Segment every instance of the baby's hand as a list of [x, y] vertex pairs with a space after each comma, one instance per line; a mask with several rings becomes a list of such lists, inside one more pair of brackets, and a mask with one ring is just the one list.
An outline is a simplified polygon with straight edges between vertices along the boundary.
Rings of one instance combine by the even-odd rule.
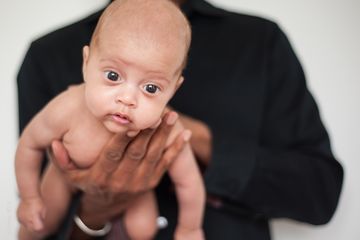
[[179, 228], [179, 226], [176, 230], [175, 235], [175, 240], [203, 240], [205, 239], [203, 231], [201, 228], [195, 229], [187, 229]]
[[23, 199], [21, 200], [17, 211], [17, 215], [20, 223], [26, 228], [31, 231], [36, 232], [40, 232], [44, 227], [45, 209], [46, 211], [45, 206], [41, 198], [39, 197], [33, 197], [35, 198]]

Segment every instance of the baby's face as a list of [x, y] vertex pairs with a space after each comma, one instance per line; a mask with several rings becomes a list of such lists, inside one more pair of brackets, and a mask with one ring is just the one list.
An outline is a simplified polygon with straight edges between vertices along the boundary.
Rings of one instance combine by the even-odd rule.
[[112, 132], [121, 132], [129, 130], [141, 130], [152, 126], [158, 121], [166, 105], [182, 82], [181, 72], [181, 68], [184, 57], [184, 47], [179, 43], [156, 42], [143, 37], [120, 31], [113, 35], [111, 33], [100, 38], [91, 48], [87, 47], [84, 48], [84, 61], [83, 70], [85, 83], [85, 98], [88, 108], [93, 115], [103, 122], [106, 128]]

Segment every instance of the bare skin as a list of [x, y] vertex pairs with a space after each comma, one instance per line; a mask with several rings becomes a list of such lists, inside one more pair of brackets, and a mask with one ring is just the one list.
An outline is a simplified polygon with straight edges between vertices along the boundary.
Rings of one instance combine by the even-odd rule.
[[[100, 229], [111, 219], [122, 214], [130, 202], [140, 195], [152, 189], [156, 186], [166, 170], [171, 163], [183, 149], [186, 143], [190, 140], [191, 132], [185, 130], [179, 134], [174, 142], [169, 147], [165, 148], [166, 141], [177, 119], [177, 113], [170, 112], [165, 115], [161, 124], [157, 129], [145, 130], [139, 133], [135, 138], [118, 136], [113, 138], [105, 147], [96, 163], [88, 169], [78, 169], [72, 164], [62, 143], [58, 141], [54, 141], [52, 145], [54, 162], [63, 173], [65, 177], [68, 181], [73, 183], [75, 187], [81, 187], [85, 189], [78, 214], [88, 227], [95, 229]], [[75, 227], [72, 234], [72, 239], [92, 239]], [[124, 141], [128, 141], [128, 146], [124, 148], [126, 145]]]
[[[161, 124], [157, 129], [147, 130], [141, 132], [134, 138], [123, 138], [119, 136], [117, 139], [123, 141], [128, 141], [128, 147], [124, 149], [124, 142], [118, 142], [115, 136], [107, 145], [104, 149], [96, 164], [88, 169], [76, 169], [69, 158], [61, 142], [55, 140], [52, 145], [54, 162], [63, 173], [66, 179], [79, 187], [87, 185], [88, 191], [84, 192], [78, 212], [79, 217], [84, 221], [86, 225], [93, 229], [101, 229], [106, 222], [122, 214], [132, 200], [157, 186], [159, 181], [173, 160], [177, 157], [191, 137], [191, 141], [195, 137], [203, 143], [197, 145], [202, 147], [198, 148], [194, 148], [194, 154], [199, 155], [206, 149], [211, 149], [211, 134], [207, 126], [201, 122], [188, 117], [184, 124], [185, 128], [189, 129], [193, 129], [198, 132], [192, 135], [187, 129], [180, 133], [176, 139], [169, 147], [165, 148], [165, 139], [167, 139], [178, 116], [172, 111], [165, 115]], [[71, 239], [93, 239], [74, 226]], [[208, 160], [202, 160], [203, 163], [208, 163]], [[179, 118], [183, 121], [184, 115]]]
[[[58, 168], [65, 173], [63, 177], [75, 187], [85, 191], [79, 214], [89, 226], [101, 226], [105, 222], [123, 212], [131, 200], [153, 188], [159, 181], [163, 173], [170, 164], [172, 159], [176, 157], [181, 151], [185, 142], [190, 138], [190, 134], [187, 130], [180, 134], [174, 143], [165, 148], [165, 144], [167, 137], [164, 137], [164, 133], [168, 136], [169, 132], [163, 131], [160, 125], [159, 130], [147, 130], [143, 131], [136, 137], [122, 136], [118, 135], [111, 139], [100, 156], [98, 161], [90, 169], [77, 169], [70, 160], [61, 142], [55, 140], [52, 145], [53, 151]], [[195, 146], [199, 149], [198, 154], [201, 159], [209, 159], [210, 155], [208, 150], [212, 147], [203, 147], [207, 144], [199, 144]], [[198, 122], [184, 118], [190, 127], [200, 126]], [[172, 126], [171, 113], [166, 117], [167, 125]], [[207, 129], [203, 127], [201, 132], [208, 136]], [[96, 221], [92, 221], [90, 216], [96, 216]], [[117, 176], [122, 176], [120, 180]], [[202, 134], [196, 136], [205, 136]]]
[[159, 181], [164, 171], [178, 151], [182, 149], [185, 141], [188, 141], [190, 134], [189, 130], [183, 131], [173, 144], [169, 147], [165, 149], [166, 140], [170, 133], [172, 128], [177, 120], [178, 116], [175, 112], [169, 112], [163, 117], [163, 121], [157, 129], [147, 129], [142, 131], [135, 137], [115, 135], [104, 148], [99, 158], [92, 167], [85, 169], [77, 169], [69, 158], [64, 147], [60, 141], [53, 141], [52, 148], [53, 155], [56, 159], [55, 163], [62, 171], [68, 181], [74, 183], [74, 187], [79, 188], [88, 194], [101, 195], [102, 193], [106, 197], [112, 193], [141, 193], [153, 188]]
[[[127, 187], [132, 192], [123, 191], [126, 189], [106, 187], [110, 191], [108, 192], [104, 189], [100, 187], [104, 182], [98, 179], [94, 178], [95, 174], [90, 174], [91, 171], [86, 172], [81, 178], [85, 179], [88, 177], [91, 179], [93, 187], [101, 189], [107, 192], [109, 198], [103, 200], [95, 195], [86, 193], [84, 194], [79, 211], [80, 216], [88, 226], [98, 229], [102, 228], [107, 221], [113, 217], [122, 213], [126, 207], [128, 202], [135, 198], [137, 195], [152, 189], [157, 185], [163, 174], [167, 169], [171, 161], [175, 159], [182, 150], [189, 136], [185, 131], [178, 136], [174, 143], [165, 150], [165, 144], [163, 141], [161, 145], [153, 144], [153, 147], [148, 146], [148, 149], [142, 147], [142, 152], [136, 152], [135, 155], [148, 156], [141, 160], [141, 164], [137, 165], [131, 163], [132, 158], [126, 157], [115, 163], [114, 169], [122, 162], [127, 166], [129, 164], [131, 169], [136, 173], [134, 178], [137, 181], [132, 181], [132, 185]], [[197, 158], [205, 167], [209, 164], [211, 158], [212, 138], [210, 128], [202, 122], [181, 114], [180, 119], [185, 128], [191, 130], [192, 134], [190, 143]], [[139, 144], [143, 142], [149, 142], [150, 137], [155, 140], [150, 143], [159, 141], [162, 138], [167, 138], [171, 130], [165, 130], [171, 125], [160, 127], [154, 132], [150, 132], [146, 134], [140, 133], [137, 137], [131, 144], [129, 148], [137, 141]], [[75, 227], [71, 237], [74, 239], [93, 239], [86, 235], [80, 230]], [[147, 174], [149, 170], [143, 171], [145, 165], [145, 169], [149, 169], [149, 164], [145, 164], [148, 160], [152, 166], [158, 166], [154, 169], [152, 174]], [[117, 198], [124, 199], [123, 205], [119, 204], [112, 204], [113, 201], [108, 201], [108, 199], [115, 199]], [[121, 181], [122, 179], [114, 177], [110, 177], [107, 182], [111, 187], [117, 180]], [[67, 159], [65, 151], [59, 151], [57, 160]], [[77, 171], [70, 178], [72, 182], [77, 181]], [[173, 0], [176, 4], [181, 5], [187, 0]], [[102, 172], [101, 168], [97, 165], [94, 170], [96, 172]], [[71, 167], [66, 168], [65, 165], [61, 168], [65, 171], [71, 171]], [[147, 154], [149, 148], [158, 154]], [[154, 159], [151, 159], [151, 155], [158, 156]], [[111, 160], [109, 165], [114, 165]], [[109, 143], [109, 149], [113, 149], [110, 145]], [[110, 154], [102, 154], [107, 156]], [[107, 148], [103, 150], [106, 152]]]
[[192, 132], [192, 136], [190, 140], [190, 144], [197, 159], [199, 163], [205, 167], [209, 165], [211, 157], [212, 149], [212, 136], [211, 129], [203, 122], [181, 113], [179, 115], [179, 119], [184, 128], [188, 129]]
[[[61, 173], [49, 164], [43, 179], [38, 179], [43, 150], [49, 146], [54, 139], [61, 140], [73, 161], [74, 166], [83, 169], [93, 165], [99, 154], [113, 134], [120, 133], [125, 139], [117, 140], [119, 149], [124, 148], [130, 140], [129, 136], [124, 136], [126, 132], [150, 128], [157, 123], [167, 103], [184, 79], [181, 75], [190, 41], [191, 32], [185, 17], [174, 4], [164, 1], [124, 0], [114, 2], [108, 6], [100, 18], [89, 46], [83, 48], [83, 73], [84, 83], [61, 93], [48, 104], [26, 127], [19, 141], [15, 163], [21, 200], [18, 210], [19, 220], [25, 228], [31, 232], [49, 232], [54, 231], [69, 202], [72, 189], [78, 189], [93, 194], [103, 194], [109, 191], [108, 177], [92, 172], [94, 178], [99, 179], [102, 189], [93, 186], [87, 182], [82, 184], [75, 180], [75, 186], [69, 187]], [[169, 172], [172, 176], [184, 195], [179, 194], [180, 198], [188, 194], [182, 186], [186, 185], [190, 192], [195, 188], [199, 188], [200, 195], [203, 191], [201, 179], [191, 150], [188, 146], [181, 155], [186, 161], [179, 160]], [[191, 217], [186, 221], [182, 221], [185, 227], [188, 223], [200, 227], [203, 206], [196, 206], [203, 198], [193, 199], [195, 209], [199, 209], [196, 218]], [[106, 174], [113, 171], [109, 163], [100, 161]], [[190, 198], [184, 197], [184, 204], [180, 201], [181, 206], [192, 207]], [[182, 177], [181, 170], [185, 174], [198, 177]], [[129, 211], [125, 219], [134, 219], [129, 217], [133, 211]], [[63, 182], [55, 188], [50, 186]], [[185, 211], [189, 216], [195, 212]], [[191, 179], [193, 184], [184, 184]], [[59, 114], [63, 108], [67, 110]], [[156, 214], [151, 215], [155, 220]], [[133, 172], [127, 171], [125, 175]], [[116, 182], [116, 188], [120, 184]]]

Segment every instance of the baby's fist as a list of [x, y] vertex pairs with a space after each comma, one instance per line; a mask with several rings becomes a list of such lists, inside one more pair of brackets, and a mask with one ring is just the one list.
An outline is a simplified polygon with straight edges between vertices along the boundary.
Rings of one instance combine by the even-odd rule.
[[19, 221], [24, 227], [33, 232], [40, 232], [44, 227], [45, 209], [46, 211], [45, 206], [41, 198], [39, 197], [33, 197], [35, 198], [26, 199], [22, 199], [20, 202], [17, 212], [17, 216]]

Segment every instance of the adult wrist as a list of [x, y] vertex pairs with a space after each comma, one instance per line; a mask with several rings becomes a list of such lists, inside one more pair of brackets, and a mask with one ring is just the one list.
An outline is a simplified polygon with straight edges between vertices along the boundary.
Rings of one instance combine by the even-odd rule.
[[76, 232], [82, 236], [89, 236], [91, 239], [104, 236], [108, 233], [105, 233], [111, 230], [111, 225], [107, 224], [110, 218], [105, 218], [104, 212], [97, 208], [100, 204], [93, 200], [96, 198], [90, 198], [87, 194], [82, 194], [80, 202], [80, 205], [77, 210], [73, 218], [74, 224], [76, 227]]
[[102, 226], [104, 227], [94, 229], [94, 228], [89, 226], [85, 224], [81, 218], [77, 215], [75, 215], [73, 219], [77, 227], [84, 233], [89, 236], [95, 237], [99, 237], [107, 235], [110, 231], [112, 227], [112, 226], [111, 222], [107, 222]]

